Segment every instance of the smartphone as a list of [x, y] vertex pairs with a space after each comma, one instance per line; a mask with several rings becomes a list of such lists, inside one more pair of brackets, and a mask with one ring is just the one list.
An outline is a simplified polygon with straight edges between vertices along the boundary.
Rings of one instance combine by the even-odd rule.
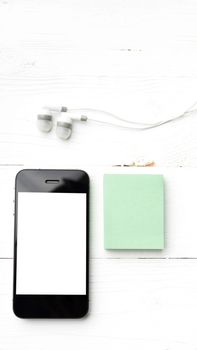
[[14, 265], [13, 294], [13, 310], [16, 316], [23, 318], [76, 318], [83, 317], [88, 311], [89, 249], [89, 178], [87, 173], [81, 170], [36, 170], [26, 169], [21, 171], [16, 175], [15, 186]]

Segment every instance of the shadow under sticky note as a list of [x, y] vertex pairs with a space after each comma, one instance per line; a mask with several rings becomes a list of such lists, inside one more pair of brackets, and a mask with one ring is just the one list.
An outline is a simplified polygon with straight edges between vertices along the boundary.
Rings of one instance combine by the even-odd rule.
[[164, 183], [162, 175], [148, 174], [104, 174], [104, 243], [105, 249], [164, 249]]

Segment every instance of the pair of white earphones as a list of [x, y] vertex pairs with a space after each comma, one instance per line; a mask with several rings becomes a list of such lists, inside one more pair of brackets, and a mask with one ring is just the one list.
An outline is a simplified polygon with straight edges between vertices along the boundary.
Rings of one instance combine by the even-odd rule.
[[[108, 112], [100, 110], [88, 108], [84, 109], [70, 109], [64, 106], [60, 107], [45, 107], [41, 113], [37, 117], [37, 124], [40, 131], [46, 132], [50, 132], [53, 128], [54, 122], [57, 118], [56, 127], [56, 132], [57, 136], [64, 140], [69, 139], [72, 133], [72, 129], [73, 121], [77, 121], [84, 122], [91, 121], [112, 126], [127, 128], [134, 130], [145, 130], [155, 128], [160, 126], [185, 117], [191, 113], [197, 111], [194, 107], [196, 106], [196, 103], [190, 107], [182, 114], [178, 116], [169, 119], [154, 123], [147, 123], [131, 121], [122, 118], [118, 116]], [[119, 122], [119, 124], [102, 120], [87, 116], [88, 114], [95, 115], [102, 114], [111, 117]]]

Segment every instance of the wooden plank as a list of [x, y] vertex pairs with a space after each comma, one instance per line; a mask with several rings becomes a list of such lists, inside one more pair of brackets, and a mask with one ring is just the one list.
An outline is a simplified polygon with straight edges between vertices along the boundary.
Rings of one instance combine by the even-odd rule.
[[126, 350], [134, 346], [136, 350], [149, 349], [170, 349], [193, 350], [197, 347], [196, 330], [194, 319], [197, 309], [196, 295], [197, 291], [197, 279], [196, 274], [197, 260], [164, 260], [92, 259], [91, 263], [90, 280], [90, 312], [87, 318], [79, 320], [21, 320], [15, 317], [12, 311], [11, 301], [12, 285], [12, 260], [0, 260], [0, 306], [1, 310], [0, 317], [1, 338], [0, 342], [1, 348], [30, 349], [36, 348], [43, 349], [51, 349], [57, 346], [61, 349], [68, 347], [72, 349], [80, 348], [87, 349], [105, 347], [112, 347], [116, 350], [123, 346]]
[[[129, 163], [138, 158], [153, 159], [158, 166], [197, 166], [197, 141], [196, 136], [197, 120], [194, 114], [186, 118], [171, 124], [167, 124], [161, 128], [140, 132], [102, 125], [102, 124], [90, 122], [84, 123], [74, 123], [72, 137], [67, 141], [62, 141], [56, 137], [55, 128], [51, 134], [44, 134], [39, 132], [36, 126], [36, 116], [40, 109], [39, 107], [49, 101], [49, 95], [38, 99], [34, 104], [31, 97], [17, 101], [11, 97], [12, 104], [8, 109], [8, 101], [1, 103], [2, 111], [0, 118], [1, 122], [0, 139], [0, 164], [36, 164], [58, 163], [68, 167], [69, 164], [100, 165], [110, 165], [122, 162]], [[139, 116], [146, 115], [145, 109], [142, 114], [137, 108], [129, 106], [123, 102], [124, 109], [130, 114], [130, 120], [137, 120]], [[65, 98], [60, 95], [58, 103], [56, 98], [50, 97], [52, 103], [61, 105], [65, 102]], [[151, 120], [151, 109], [147, 108], [148, 113]], [[157, 118], [162, 119], [161, 115], [157, 112]], [[114, 100], [118, 100], [118, 96], [114, 96]], [[165, 119], [171, 115], [166, 113]], [[119, 114], [117, 110], [118, 114], [124, 116], [124, 112]], [[103, 118], [99, 114], [98, 119]], [[86, 106], [90, 105], [87, 100]], [[98, 100], [95, 105], [99, 106]], [[113, 105], [112, 99], [110, 104]]]
[[[196, 245], [196, 234], [197, 230], [196, 211], [197, 185], [196, 187], [197, 168], [125, 168], [78, 166], [77, 167], [85, 170], [89, 173], [91, 181], [90, 214], [90, 251], [91, 257], [98, 258], [171, 258], [180, 258], [184, 257], [189, 258], [197, 258]], [[104, 250], [103, 239], [104, 239], [103, 224], [103, 173], [159, 173], [164, 175], [165, 187], [165, 249], [156, 251], [152, 250], [148, 251], [138, 251], [130, 250], [126, 251], [116, 250], [108, 251]], [[14, 181], [16, 173], [23, 167], [15, 166], [8, 167], [0, 167], [0, 189], [1, 193], [0, 202], [1, 221], [2, 229], [0, 235], [0, 257], [13, 257], [13, 237]], [[46, 168], [62, 168], [61, 164], [46, 164]], [[29, 168], [37, 168], [33, 164]], [[74, 168], [71, 165], [66, 168]]]
[[[195, 2], [191, 0], [177, 1], [173, 3], [169, 0], [159, 5], [153, 0], [149, 1], [148, 7], [146, 1], [125, 1], [122, 7], [122, 1], [102, 0], [91, 3], [87, 0], [83, 1], [83, 7], [79, 0], [38, 2], [39, 1], [2, 1], [0, 5], [0, 31], [5, 34], [0, 36], [0, 95], [1, 101], [0, 162], [21, 163], [28, 162], [30, 157], [41, 161], [55, 159], [79, 162], [79, 152], [84, 162], [95, 164], [108, 164], [123, 157], [128, 160], [140, 156], [152, 158], [160, 165], [197, 165], [196, 150], [197, 146], [196, 135], [196, 118], [190, 118], [186, 121], [145, 133], [133, 133], [129, 131], [115, 130], [107, 127], [75, 124], [72, 139], [66, 144], [55, 139], [54, 133], [50, 138], [38, 133], [35, 126], [36, 115], [40, 105], [51, 103], [65, 104], [72, 107], [86, 106], [104, 109], [118, 114], [131, 120], [161, 120], [180, 113], [196, 100], [196, 68], [197, 52], [196, 39], [197, 33], [195, 16], [197, 9]], [[48, 16], [43, 26], [43, 20], [47, 9]]]

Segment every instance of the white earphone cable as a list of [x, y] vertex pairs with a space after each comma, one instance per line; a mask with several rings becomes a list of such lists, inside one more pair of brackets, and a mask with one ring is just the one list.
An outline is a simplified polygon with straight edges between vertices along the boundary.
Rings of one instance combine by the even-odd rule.
[[86, 119], [88, 120], [102, 124], [105, 124], [111, 126], [124, 128], [128, 129], [137, 130], [146, 130], [155, 128], [165, 124], [169, 123], [178, 119], [180, 119], [186, 116], [185, 113], [175, 118], [172, 118], [165, 121], [160, 122], [147, 126], [136, 127], [129, 125], [123, 125], [112, 123], [106, 121], [102, 121], [98, 119], [92, 118], [93, 117]]
[[[119, 125], [111, 122], [103, 121], [102, 120], [90, 117], [87, 116], [87, 120], [88, 120], [102, 124], [119, 127], [125, 128], [129, 128], [135, 130], [146, 130], [158, 127], [165, 124], [187, 117], [191, 113], [197, 111], [197, 109], [193, 109], [193, 107], [197, 104], [195, 103], [190, 107], [182, 114], [176, 117], [172, 117], [172, 118], [154, 123], [147, 123], [135, 122], [127, 120], [111, 113], [100, 110], [88, 108], [80, 109], [68, 109], [68, 112], [73, 112], [77, 111], [83, 113], [100, 113], [108, 115], [129, 125]], [[131, 124], [136, 125], [136, 127], [135, 126], [131, 126]], [[139, 126], [138, 128], [137, 126], [138, 124]]]
[[[92, 113], [108, 115], [108, 116], [113, 117], [113, 118], [129, 124], [139, 125], [150, 126], [154, 124], [150, 123], [147, 123], [132, 121], [122, 118], [112, 113], [102, 110], [95, 109], [89, 108], [77, 108], [72, 109], [68, 108], [67, 111], [72, 113], [73, 112], [88, 113]], [[109, 125], [114, 125], [113, 123]], [[89, 117], [88, 119], [90, 120]], [[92, 118], [91, 120], [93, 120]]]
[[[133, 121], [128, 120], [118, 116], [112, 113], [102, 110], [90, 108], [78, 108], [56, 107], [44, 107], [56, 113], [65, 112], [76, 113], [74, 112], [82, 113], [81, 117], [81, 121], [85, 121], [89, 120], [100, 124], [111, 125], [109, 126], [120, 127], [135, 130], [146, 130], [158, 127], [165, 124], [184, 118], [188, 116], [193, 112], [197, 112], [197, 108], [193, 108], [197, 105], [197, 101], [188, 108], [189, 109], [186, 109], [184, 113], [175, 117], [170, 118], [166, 120], [159, 121], [154, 123], [149, 123]], [[99, 118], [97, 119], [92, 116], [97, 114], [98, 116], [102, 114], [106, 115], [123, 123], [125, 124], [119, 124], [108, 121], [102, 120]]]

